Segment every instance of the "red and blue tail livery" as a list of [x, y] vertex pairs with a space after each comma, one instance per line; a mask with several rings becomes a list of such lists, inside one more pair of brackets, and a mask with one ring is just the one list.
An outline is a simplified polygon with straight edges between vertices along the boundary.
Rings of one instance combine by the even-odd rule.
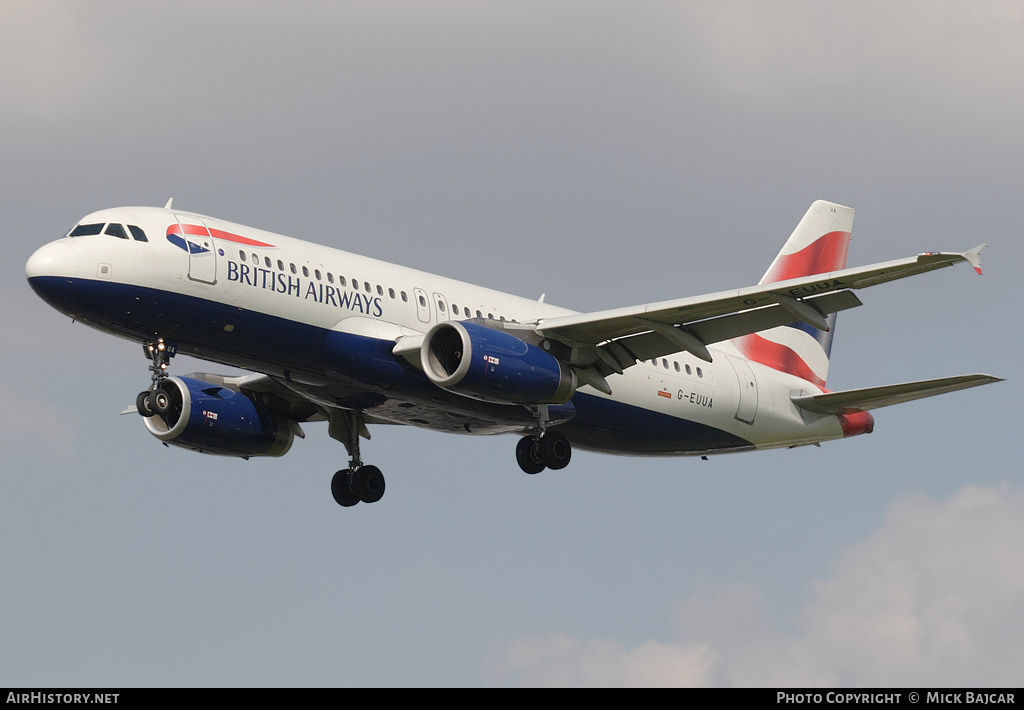
[[[982, 245], [965, 252], [934, 252], [862, 267], [846, 268], [854, 210], [821, 200], [812, 205], [757, 285], [604, 311], [582, 313], [304, 241], [165, 206], [105, 209], [86, 216], [63, 238], [40, 247], [25, 265], [29, 283], [39, 296], [63, 314], [106, 333], [143, 345], [150, 379], [127, 412], [141, 416], [148, 431], [164, 443], [208, 454], [241, 457], [285, 455], [308, 422], [327, 422], [326, 432], [345, 447], [349, 462], [331, 477], [332, 496], [342, 507], [381, 500], [386, 486], [383, 472], [362, 460], [362, 446], [375, 425], [402, 424], [464, 435], [515, 434], [515, 461], [529, 475], [568, 466], [574, 449], [632, 456], [701, 456], [812, 444], [871, 432], [875, 408], [999, 381], [991, 375], [972, 374], [850, 390], [826, 390], [837, 313], [861, 305], [857, 291], [967, 261], [979, 274]], [[244, 377], [201, 373], [171, 375], [170, 366], [176, 352], [249, 371]]]
[[[809, 209], [760, 281], [759, 285], [776, 284], [794, 279], [835, 272], [845, 268], [853, 224], [854, 209], [818, 200]], [[798, 376], [820, 387], [825, 386], [836, 318], [835, 313], [823, 314], [827, 328], [821, 329], [798, 320], [792, 323], [758, 333], [744, 335], [734, 340], [734, 345], [749, 359], [776, 370]]]

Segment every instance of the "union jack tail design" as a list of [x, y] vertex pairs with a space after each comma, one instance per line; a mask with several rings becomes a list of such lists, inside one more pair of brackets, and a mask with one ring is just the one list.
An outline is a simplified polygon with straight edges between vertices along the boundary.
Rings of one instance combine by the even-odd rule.
[[[810, 207], [759, 283], [764, 284], [795, 278], [845, 269], [854, 216], [854, 209], [823, 201], [816, 201]], [[822, 331], [804, 323], [799, 322], [736, 338], [732, 342], [745, 357], [780, 371], [798, 376], [821, 387], [825, 386], [836, 319], [836, 313], [827, 315], [828, 331]]]

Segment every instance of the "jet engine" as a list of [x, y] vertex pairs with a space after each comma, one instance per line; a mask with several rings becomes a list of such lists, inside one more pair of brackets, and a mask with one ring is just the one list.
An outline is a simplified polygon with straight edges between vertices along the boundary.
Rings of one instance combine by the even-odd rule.
[[506, 404], [562, 404], [569, 401], [578, 386], [574, 370], [543, 349], [507, 332], [471, 322], [448, 321], [436, 325], [425, 335], [420, 351], [422, 368], [432, 382], [443, 388], [466, 397], [488, 402]]
[[187, 377], [165, 377], [159, 387], [166, 395], [160, 408], [165, 411], [145, 417], [146, 428], [155, 436], [166, 443], [204, 453], [247, 458], [251, 456], [282, 456], [289, 450], [296, 434], [303, 436], [297, 423], [273, 412], [248, 395], [230, 387]]

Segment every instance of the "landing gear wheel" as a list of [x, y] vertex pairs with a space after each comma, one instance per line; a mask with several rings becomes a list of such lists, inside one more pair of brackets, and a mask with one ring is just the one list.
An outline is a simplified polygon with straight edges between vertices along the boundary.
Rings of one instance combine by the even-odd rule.
[[139, 413], [146, 418], [154, 416], [154, 412], [150, 405], [150, 396], [151, 392], [148, 389], [139, 393], [136, 402], [136, 406]]
[[352, 472], [348, 469], [336, 471], [332, 479], [331, 486], [332, 494], [336, 502], [343, 507], [350, 507], [355, 505], [361, 500], [354, 492], [352, 488]]
[[150, 392], [148, 397], [149, 407], [154, 415], [164, 415], [168, 413], [171, 407], [171, 396], [167, 391], [161, 388], [156, 388]]
[[385, 480], [381, 471], [376, 466], [370, 466], [363, 466], [355, 470], [352, 475], [352, 491], [362, 502], [371, 503], [379, 501], [385, 492]]
[[541, 457], [540, 450], [540, 443], [537, 437], [531, 435], [521, 438], [518, 443], [516, 449], [516, 456], [517, 462], [522, 470], [528, 474], [536, 474], [541, 472], [546, 466]]
[[565, 435], [555, 431], [547, 431], [539, 442], [539, 450], [540, 458], [547, 467], [553, 470], [559, 470], [568, 465], [571, 457], [571, 445]]

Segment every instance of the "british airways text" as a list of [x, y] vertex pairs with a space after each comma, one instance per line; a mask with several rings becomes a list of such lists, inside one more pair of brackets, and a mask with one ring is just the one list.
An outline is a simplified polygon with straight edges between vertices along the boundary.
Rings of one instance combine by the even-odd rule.
[[374, 317], [380, 317], [383, 311], [381, 298], [339, 288], [329, 285], [308, 280], [303, 290], [303, 281], [300, 277], [228, 260], [227, 265], [227, 275], [228, 281], [287, 295], [362, 313]]

